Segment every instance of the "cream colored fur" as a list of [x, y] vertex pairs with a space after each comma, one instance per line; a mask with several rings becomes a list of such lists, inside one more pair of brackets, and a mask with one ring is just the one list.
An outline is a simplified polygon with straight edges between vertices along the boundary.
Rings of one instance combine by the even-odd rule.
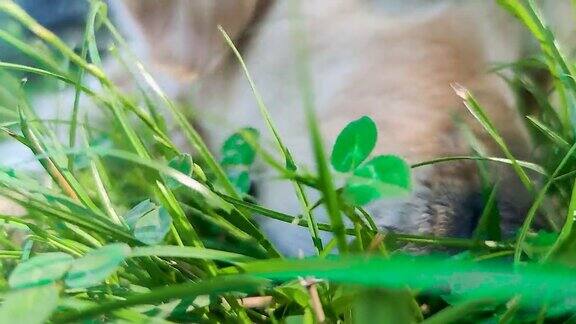
[[[491, 63], [515, 61], [534, 46], [518, 24], [490, 0], [301, 0], [310, 54], [316, 107], [328, 148], [339, 131], [349, 122], [363, 115], [371, 116], [378, 125], [380, 136], [375, 153], [401, 155], [413, 163], [444, 156], [469, 154], [469, 147], [453, 120], [459, 118], [467, 122], [492, 155], [501, 155], [490, 138], [470, 117], [450, 86], [454, 81], [464, 85], [476, 95], [519, 158], [529, 158], [529, 145], [510, 92], [502, 80], [487, 71]], [[260, 91], [283, 138], [302, 168], [313, 170], [314, 166], [295, 73], [295, 55], [286, 0], [115, 0], [112, 4], [135, 48], [160, 82], [174, 98], [190, 100], [199, 108], [200, 124], [214, 150], [232, 132], [241, 127], [252, 126], [267, 134], [248, 83], [215, 27], [220, 23], [236, 41], [242, 40], [242, 53]], [[414, 195], [405, 199], [379, 202], [370, 207], [379, 225], [404, 231], [438, 235], [459, 235], [471, 214], [466, 204], [468, 197], [477, 194], [479, 187], [474, 164], [452, 163], [415, 170]], [[264, 172], [257, 183], [262, 203], [268, 207], [290, 213], [299, 213], [299, 208], [290, 185], [273, 179], [274, 173]], [[521, 218], [526, 199], [516, 178], [504, 167], [495, 170], [502, 182], [500, 193], [506, 221], [513, 223]], [[309, 250], [311, 243], [306, 231], [293, 225], [261, 220], [264, 227], [289, 254]], [[546, 3], [547, 10], [562, 19], [552, 19], [561, 29], [562, 38], [569, 39], [571, 29], [565, 24], [568, 1], [554, 1], [557, 5]]]

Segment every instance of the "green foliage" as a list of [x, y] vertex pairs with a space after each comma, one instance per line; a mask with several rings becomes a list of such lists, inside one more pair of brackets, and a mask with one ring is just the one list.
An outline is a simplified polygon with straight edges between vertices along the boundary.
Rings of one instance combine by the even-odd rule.
[[223, 144], [221, 150], [222, 159], [221, 163], [231, 182], [239, 193], [245, 194], [249, 191], [251, 182], [249, 173], [250, 169], [254, 162], [256, 157], [256, 152], [255, 148], [258, 144], [259, 132], [253, 128], [244, 128], [227, 138]]
[[332, 150], [331, 163], [335, 170], [341, 172], [350, 172], [356, 168], [365, 160], [375, 147], [377, 138], [377, 130], [376, 125], [372, 119], [365, 115], [357, 120], [349, 123], [339, 134]]
[[[182, 173], [188, 176], [192, 175], [193, 162], [192, 157], [188, 154], [180, 154], [169, 161], [168, 166], [173, 169]], [[166, 177], [165, 181], [168, 188], [175, 189], [182, 185], [176, 180], [170, 177]]]
[[139, 203], [126, 213], [124, 217], [124, 221], [131, 230], [135, 238], [140, 241], [147, 244], [152, 245], [162, 242], [169, 231], [172, 224], [172, 218], [166, 209], [153, 203], [148, 199]]
[[257, 130], [252, 128], [245, 128], [232, 135], [223, 143], [221, 151], [222, 157], [221, 164], [225, 166], [230, 165], [237, 165], [250, 166], [255, 161], [256, 153], [253, 147], [258, 140], [259, 134]]
[[142, 201], [135, 206], [127, 212], [124, 216], [124, 221], [130, 229], [134, 229], [137, 222], [141, 218], [145, 215], [158, 207], [156, 204], [152, 203], [150, 199], [145, 199], [147, 200]]
[[250, 189], [251, 182], [250, 179], [249, 171], [245, 170], [231, 169], [227, 171], [228, 176], [231, 182], [238, 191], [238, 192], [246, 194]]
[[81, 258], [73, 262], [64, 279], [66, 286], [73, 288], [85, 288], [100, 284], [104, 280], [116, 271], [120, 265], [130, 253], [130, 247], [125, 244], [118, 243], [105, 246], [95, 250], [91, 251]]
[[410, 189], [410, 168], [405, 161], [395, 156], [378, 156], [355, 170], [352, 177], [349, 178], [346, 184], [344, 195], [358, 205], [364, 205], [372, 201], [381, 197], [393, 197], [409, 193]]
[[141, 217], [134, 225], [134, 237], [144, 243], [151, 245], [157, 244], [163, 241], [165, 236], [169, 232], [172, 221], [171, 217], [166, 209], [161, 207], [152, 210]]
[[365, 163], [361, 164], [370, 154], [375, 147], [377, 136], [377, 127], [371, 118], [365, 116], [348, 124], [339, 134], [332, 150], [332, 165], [338, 172], [348, 172], [352, 171], [352, 175], [348, 177], [344, 190], [344, 195], [353, 205], [362, 206], [381, 198], [397, 197], [409, 193], [410, 189], [410, 166], [400, 157], [390, 155], [384, 156], [378, 156]]
[[134, 247], [130, 257], [156, 256], [161, 257], [189, 258], [202, 259], [215, 260], [233, 264], [242, 263], [252, 260], [252, 258], [248, 256], [224, 251], [207, 249], [208, 248], [200, 248], [184, 246], [180, 246], [166, 245], [162, 246], [156, 245], [157, 246], [143, 247]]
[[[314, 323], [325, 317], [327, 323], [354, 323], [543, 322], [570, 321], [576, 313], [572, 296], [576, 293], [571, 267], [576, 265], [576, 231], [573, 225], [576, 206], [574, 100], [576, 96], [572, 57], [565, 55], [531, 0], [502, 0], [498, 1], [527, 27], [541, 46], [542, 55], [529, 60], [503, 65], [494, 70], [508, 69], [513, 73], [500, 73], [518, 93], [528, 94], [539, 108], [527, 119], [541, 164], [517, 160], [474, 94], [461, 87], [454, 87], [472, 114], [506, 157], [484, 157], [479, 149], [476, 156], [441, 157], [409, 166], [402, 158], [391, 155], [372, 156], [378, 136], [375, 123], [367, 115], [349, 123], [338, 136], [328, 159], [315, 112], [305, 36], [299, 28], [298, 8], [290, 1], [294, 16], [290, 18], [296, 52], [295, 65], [316, 165], [315, 172], [304, 172], [282, 139], [246, 65], [231, 39], [221, 30], [245, 74], [277, 152], [270, 152], [260, 134], [250, 126], [237, 131], [222, 143], [219, 163], [190, 122], [130, 52], [109, 20], [103, 2], [92, 0], [80, 55], [9, 1], [0, 1], [0, 12], [24, 33], [0, 32], [0, 39], [29, 59], [29, 65], [0, 62], [0, 131], [34, 153], [43, 171], [35, 174], [0, 166], [0, 194], [24, 208], [24, 216], [0, 215], [0, 253], [0, 323], [126, 322], [131, 323], [159, 322]], [[536, 197], [517, 236], [511, 239], [500, 233], [497, 194], [501, 188], [485, 182], [485, 207], [471, 238], [434, 237], [383, 231], [363, 206], [380, 199], [395, 198], [411, 193], [411, 168], [463, 160], [511, 168]], [[292, 215], [267, 208], [248, 196], [256, 159], [277, 179], [259, 181], [289, 181], [301, 206], [301, 215]], [[283, 258], [272, 242], [253, 221], [255, 215], [307, 228], [318, 255], [300, 259]], [[139, 95], [125, 94], [104, 74], [96, 39], [97, 30], [111, 32], [114, 47], [127, 52], [129, 59], [120, 62], [137, 74]], [[67, 120], [41, 120], [28, 104], [36, 80], [49, 84], [51, 89], [70, 87], [76, 90], [73, 111]], [[162, 118], [168, 113], [194, 152], [194, 158], [175, 144]], [[461, 252], [455, 256], [402, 256], [415, 247]], [[100, 121], [82, 120], [84, 101], [103, 113]], [[242, 306], [249, 297], [264, 297], [273, 301], [252, 309]], [[542, 87], [529, 77], [540, 72], [552, 75], [552, 84]], [[318, 208], [327, 208], [330, 223], [318, 222], [314, 216]], [[327, 243], [320, 240], [321, 231], [334, 233], [335, 239]], [[535, 222], [549, 224], [547, 231], [533, 229]], [[540, 174], [543, 186], [532, 180], [531, 171]], [[68, 129], [68, 141], [62, 142], [57, 135]], [[527, 102], [519, 101], [520, 111], [528, 111]], [[96, 79], [100, 84], [95, 88], [86, 78]], [[313, 190], [321, 197], [316, 201], [311, 200]], [[18, 81], [33, 75], [26, 84]], [[340, 256], [332, 255], [337, 246]]]
[[46, 322], [57, 307], [59, 300], [59, 292], [56, 285], [53, 284], [17, 290], [11, 292], [6, 295], [0, 310], [0, 322], [5, 323], [20, 323], [41, 324]]
[[59, 252], [53, 252], [36, 256], [26, 261], [19, 264], [12, 272], [8, 280], [10, 287], [17, 289], [51, 284], [63, 277], [70, 267], [73, 261], [73, 257], [65, 253]]

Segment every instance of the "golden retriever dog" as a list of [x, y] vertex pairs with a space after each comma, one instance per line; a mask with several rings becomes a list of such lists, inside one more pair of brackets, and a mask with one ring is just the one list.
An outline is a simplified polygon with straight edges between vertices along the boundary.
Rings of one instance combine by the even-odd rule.
[[[302, 0], [300, 4], [301, 20], [297, 21], [306, 34], [316, 108], [326, 147], [330, 147], [339, 132], [347, 123], [364, 115], [370, 116], [377, 124], [380, 134], [375, 152], [379, 154], [396, 154], [416, 163], [446, 156], [470, 155], [470, 145], [460, 125], [465, 123], [490, 156], [502, 156], [502, 152], [477, 121], [473, 119], [454, 90], [455, 84], [463, 85], [479, 100], [517, 159], [529, 159], [531, 152], [527, 135], [510, 90], [502, 79], [489, 71], [491, 64], [515, 61], [530, 53], [534, 46], [518, 22], [492, 0]], [[110, 4], [122, 29], [138, 54], [155, 77], [173, 98], [190, 102], [198, 109], [198, 123], [215, 152], [227, 136], [242, 127], [256, 127], [262, 135], [268, 132], [259, 114], [255, 98], [240, 66], [217, 28], [220, 24], [239, 48], [282, 137], [302, 168], [313, 170], [314, 162], [296, 74], [296, 53], [292, 28], [294, 17], [290, 9], [291, 0], [112, 0]], [[472, 162], [448, 162], [414, 169], [413, 192], [409, 198], [376, 201], [368, 209], [383, 229], [438, 236], [467, 237], [473, 233], [482, 210], [481, 186], [476, 164]], [[522, 221], [531, 198], [511, 168], [506, 166], [494, 166], [492, 173], [498, 184], [498, 203], [505, 233], [511, 234]], [[255, 184], [258, 198], [268, 208], [298, 215], [300, 208], [289, 182], [273, 180], [274, 175], [264, 172]], [[294, 225], [261, 219], [261, 225], [284, 252], [292, 254], [311, 251], [312, 243], [306, 230]], [[571, 35], [569, 0], [542, 1], [545, 15], [555, 26], [561, 38], [569, 39]]]

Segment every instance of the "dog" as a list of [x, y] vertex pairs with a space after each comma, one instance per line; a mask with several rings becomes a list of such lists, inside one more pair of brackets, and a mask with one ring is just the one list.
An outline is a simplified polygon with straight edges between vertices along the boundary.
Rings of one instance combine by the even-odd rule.
[[[469, 89], [483, 106], [516, 157], [525, 161], [531, 157], [530, 142], [520, 116], [514, 108], [514, 97], [501, 77], [488, 72], [493, 63], [515, 61], [531, 53], [536, 48], [520, 24], [494, 2], [485, 0], [300, 0], [301, 25], [306, 34], [316, 107], [322, 134], [328, 148], [346, 123], [365, 115], [376, 121], [380, 134], [375, 153], [400, 155], [412, 164], [445, 156], [470, 155], [470, 146], [456, 120], [463, 122], [491, 156], [503, 155], [499, 148], [481, 126], [468, 113], [451, 85], [458, 83]], [[286, 144], [301, 168], [313, 170], [314, 161], [295, 71], [296, 56], [291, 26], [294, 18], [290, 10], [291, 1], [264, 0], [116, 0], [109, 2], [119, 25], [151, 72], [174, 99], [190, 102], [198, 108], [199, 124], [214, 152], [229, 134], [242, 127], [250, 126], [267, 135], [267, 128], [259, 115], [254, 96], [239, 65], [217, 28], [220, 24], [239, 47], [258, 88]], [[414, 169], [412, 194], [407, 198], [377, 201], [368, 207], [379, 227], [433, 236], [466, 237], [472, 235], [482, 211], [481, 184], [476, 165], [471, 162], [450, 162]], [[522, 222], [531, 197], [510, 167], [494, 166], [492, 172], [498, 183], [498, 203], [504, 232], [510, 235]], [[260, 225], [286, 254], [312, 253], [312, 242], [307, 231], [298, 226], [260, 218]], [[255, 183], [260, 201], [268, 208], [296, 215], [300, 207], [289, 182], [266, 179]], [[560, 38], [566, 40], [572, 37], [569, 1], [542, 2], [544, 13], [553, 22]]]

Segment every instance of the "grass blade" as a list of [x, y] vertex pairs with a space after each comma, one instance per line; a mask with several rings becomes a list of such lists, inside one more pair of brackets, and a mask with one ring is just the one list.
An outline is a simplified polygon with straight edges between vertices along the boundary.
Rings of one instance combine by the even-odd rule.
[[530, 191], [532, 191], [534, 186], [527, 174], [510, 151], [504, 140], [501, 136], [498, 131], [492, 123], [484, 110], [472, 95], [467, 89], [457, 84], [453, 84], [453, 88], [457, 95], [463, 99], [465, 105], [472, 114], [481, 124], [500, 148], [504, 154], [511, 162], [514, 170], [526, 188]]
[[150, 247], [138, 247], [133, 249], [131, 257], [156, 256], [160, 257], [179, 258], [184, 258], [207, 259], [225, 262], [233, 264], [244, 263], [253, 260], [251, 257], [245, 256], [240, 254], [217, 250], [203, 248], [191, 247], [167, 246], [154, 246]]
[[521, 260], [522, 252], [522, 248], [533, 221], [539, 208], [543, 201], [548, 190], [554, 181], [556, 177], [572, 157], [572, 156], [576, 151], [576, 144], [574, 144], [567, 153], [557, 167], [545, 184], [539, 191], [531, 207], [528, 212], [519, 232], [515, 247], [514, 260], [515, 264], [519, 264]]
[[188, 283], [159, 288], [147, 293], [131, 296], [123, 300], [119, 300], [103, 303], [97, 306], [85, 309], [78, 312], [62, 316], [54, 319], [54, 323], [70, 323], [92, 318], [102, 314], [106, 314], [112, 311], [138, 305], [159, 303], [179, 298], [189, 298], [201, 295], [206, 295], [210, 294], [215, 295], [227, 292], [241, 292], [252, 293], [267, 286], [267, 280], [252, 278], [245, 276], [232, 276], [230, 277], [222, 277], [206, 280], [199, 283]]
[[325, 153], [314, 105], [314, 99], [312, 82], [310, 74], [309, 62], [306, 44], [306, 37], [300, 25], [302, 25], [299, 4], [299, 0], [290, 0], [291, 12], [291, 25], [297, 58], [296, 62], [296, 66], [298, 78], [307, 125], [310, 133], [312, 144], [319, 180], [318, 184], [322, 192], [325, 204], [338, 245], [339, 253], [346, 253], [348, 248], [345, 233], [345, 229], [335, 188], [329, 166], [328, 160]]
[[536, 127], [540, 132], [548, 138], [554, 143], [565, 148], [569, 148], [570, 144], [560, 135], [550, 128], [535, 118], [531, 116], [527, 116], [526, 118], [530, 121], [530, 123]]

